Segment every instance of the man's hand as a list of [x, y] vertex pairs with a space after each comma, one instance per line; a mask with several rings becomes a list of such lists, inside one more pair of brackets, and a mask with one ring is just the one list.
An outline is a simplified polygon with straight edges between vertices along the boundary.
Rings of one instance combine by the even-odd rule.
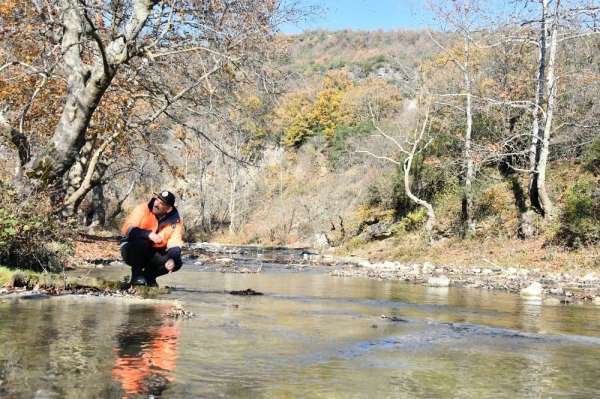
[[153, 232], [151, 232], [148, 237], [153, 243], [159, 243], [162, 241], [162, 237], [158, 234]]
[[173, 269], [175, 266], [175, 261], [172, 259], [168, 259], [166, 263], [165, 264], [165, 268], [171, 273]]

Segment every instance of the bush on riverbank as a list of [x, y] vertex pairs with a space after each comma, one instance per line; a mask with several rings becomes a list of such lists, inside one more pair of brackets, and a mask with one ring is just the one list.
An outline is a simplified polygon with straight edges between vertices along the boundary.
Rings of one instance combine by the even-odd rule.
[[565, 198], [565, 203], [560, 220], [560, 226], [555, 238], [557, 243], [566, 245], [572, 248], [577, 248], [583, 245], [588, 245], [595, 244], [600, 242], [600, 198], [596, 198], [597, 183], [592, 180], [580, 180], [567, 190]]
[[68, 261], [71, 252], [71, 246], [68, 241], [68, 232], [73, 230], [53, 215], [50, 203], [41, 196], [34, 196], [18, 201], [14, 200], [19, 197], [14, 191], [0, 185], [0, 263], [13, 267], [36, 270], [60, 271]]
[[590, 144], [585, 154], [583, 159], [584, 163], [584, 168], [588, 171], [592, 173], [597, 176], [600, 175], [600, 137], [598, 137]]

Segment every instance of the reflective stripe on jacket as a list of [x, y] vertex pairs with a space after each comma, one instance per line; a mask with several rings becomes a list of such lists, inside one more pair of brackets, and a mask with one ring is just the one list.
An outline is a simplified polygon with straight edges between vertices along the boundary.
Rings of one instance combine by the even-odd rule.
[[137, 228], [147, 231], [147, 233], [154, 232], [160, 235], [162, 239], [160, 243], [153, 243], [153, 248], [166, 248], [181, 247], [183, 244], [183, 222], [175, 206], [172, 211], [166, 215], [159, 221], [151, 211], [155, 200], [154, 198], [148, 203], [142, 203], [136, 206], [126, 219], [121, 229], [121, 234], [128, 239], [133, 229]]

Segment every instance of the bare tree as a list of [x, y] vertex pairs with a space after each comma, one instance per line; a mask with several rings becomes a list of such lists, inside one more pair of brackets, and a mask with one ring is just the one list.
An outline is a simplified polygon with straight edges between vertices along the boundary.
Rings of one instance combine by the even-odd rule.
[[355, 150], [359, 153], [364, 153], [374, 158], [388, 161], [403, 168], [403, 179], [405, 194], [416, 204], [424, 208], [427, 213], [427, 221], [425, 225], [426, 231], [430, 242], [434, 241], [434, 230], [436, 223], [436, 216], [432, 204], [414, 194], [411, 188], [413, 178], [411, 171], [415, 157], [424, 151], [431, 142], [431, 139], [427, 139], [429, 131], [430, 109], [430, 105], [426, 103], [423, 120], [420, 127], [409, 133], [402, 135], [402, 138], [397, 138], [387, 133], [374, 121], [373, 122], [378, 133], [387, 141], [391, 143], [394, 147], [405, 158], [401, 161], [389, 155], [376, 154], [370, 151], [364, 150]]
[[[12, 53], [12, 41], [19, 39], [9, 35], [1, 46], [10, 61], [0, 66], [0, 73], [18, 69], [32, 69], [39, 72], [41, 86], [49, 77], [66, 80], [66, 88], [63, 95], [64, 106], [48, 140], [48, 146], [38, 145], [38, 140], [30, 140], [37, 132], [23, 130], [23, 117], [17, 129], [19, 112], [8, 112], [3, 119], [3, 131], [18, 149], [22, 167], [19, 176], [25, 188], [34, 182], [53, 189], [56, 198], [66, 200], [66, 205], [73, 205], [94, 186], [88, 177], [93, 175], [98, 162], [90, 162], [79, 187], [66, 197], [65, 177], [78, 158], [85, 145], [94, 135], [89, 134], [99, 107], [103, 107], [111, 96], [114, 103], [127, 103], [128, 112], [111, 115], [121, 120], [120, 132], [107, 132], [97, 140], [90, 160], [99, 159], [116, 140], [121, 144], [128, 141], [124, 137], [134, 134], [144, 135], [159, 130], [156, 125], [173, 104], [193, 98], [201, 98], [207, 107], [219, 102], [223, 87], [230, 88], [245, 72], [244, 67], [250, 63], [256, 66], [263, 55], [270, 49], [277, 25], [296, 11], [275, 1], [213, 1], [207, 2], [172, 0], [63, 0], [41, 1], [35, 0], [28, 10], [37, 23], [40, 42], [38, 57], [28, 64], [19, 59], [20, 54]], [[24, 115], [38, 95], [34, 92], [19, 114]]]
[[475, 224], [473, 214], [473, 191], [472, 187], [476, 172], [473, 150], [473, 69], [473, 49], [482, 45], [477, 40], [482, 20], [479, 1], [475, 0], [461, 0], [456, 1], [428, 2], [429, 7], [434, 13], [439, 22], [460, 38], [461, 43], [460, 47], [450, 48], [435, 38], [432, 32], [428, 31], [430, 38], [445, 55], [451, 63], [457, 67], [460, 72], [462, 80], [460, 87], [460, 93], [441, 93], [442, 97], [455, 96], [463, 99], [462, 109], [464, 113], [463, 156], [464, 173], [463, 178], [463, 217], [465, 224], [465, 235], [469, 237], [475, 234]]
[[599, 33], [593, 24], [588, 24], [589, 20], [596, 21], [599, 8], [595, 1], [544, 0], [526, 1], [527, 4], [534, 4], [534, 13], [539, 17], [524, 22], [524, 24], [537, 26], [537, 48], [538, 52], [537, 63], [535, 99], [532, 108], [533, 119], [530, 152], [529, 195], [532, 206], [548, 219], [554, 216], [554, 205], [548, 193], [546, 179], [546, 172], [550, 155], [550, 145], [553, 133], [553, 120], [556, 109], [560, 76], [557, 72], [559, 59], [558, 54], [563, 43], [583, 36]]

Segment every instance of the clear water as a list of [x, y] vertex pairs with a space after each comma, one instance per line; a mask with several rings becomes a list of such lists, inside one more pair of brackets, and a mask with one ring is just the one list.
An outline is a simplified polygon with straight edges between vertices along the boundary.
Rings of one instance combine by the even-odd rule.
[[[182, 300], [197, 317], [187, 320], [175, 320], [164, 317], [170, 305], [129, 303], [120, 299], [71, 298], [0, 300], [0, 397], [21, 398], [112, 398], [129, 397], [204, 398], [585, 398], [600, 397], [600, 308], [591, 306], [551, 306], [524, 302], [517, 296], [478, 290], [430, 288], [396, 282], [340, 278], [313, 271], [299, 273], [283, 270], [251, 274], [231, 274], [201, 271], [190, 263], [177, 273], [158, 280], [161, 284], [176, 287], [166, 298]], [[264, 296], [242, 297], [228, 295], [226, 291], [248, 289], [264, 292]], [[103, 272], [117, 276], [128, 273], [123, 267]], [[394, 321], [380, 316], [395, 316], [405, 321]]]

